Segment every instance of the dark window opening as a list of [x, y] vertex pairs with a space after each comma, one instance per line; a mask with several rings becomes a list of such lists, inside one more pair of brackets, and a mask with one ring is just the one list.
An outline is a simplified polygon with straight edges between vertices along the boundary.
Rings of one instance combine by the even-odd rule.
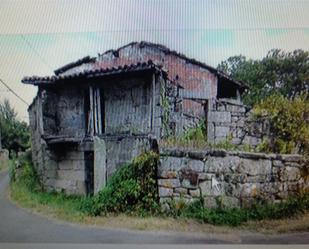
[[86, 194], [89, 195], [93, 195], [94, 193], [94, 153], [92, 152], [84, 152], [85, 166], [85, 184]]
[[221, 81], [218, 82], [218, 85], [217, 98], [226, 98], [239, 99], [239, 91], [235, 85], [229, 82], [221, 80]]

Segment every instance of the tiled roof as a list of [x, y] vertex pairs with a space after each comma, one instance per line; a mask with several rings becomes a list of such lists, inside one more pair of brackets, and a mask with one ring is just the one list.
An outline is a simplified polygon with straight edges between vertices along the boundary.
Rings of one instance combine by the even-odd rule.
[[58, 75], [72, 68], [76, 67], [85, 63], [94, 62], [96, 61], [96, 58], [88, 56], [87, 56], [83, 58], [71, 63], [65, 65], [55, 70], [54, 71], [55, 74]]
[[197, 59], [190, 58], [185, 55], [178, 52], [174, 50], [172, 50], [165, 46], [161, 44], [158, 44], [145, 41], [140, 41], [142, 42], [132, 42], [119, 48], [116, 50], [109, 50], [103, 53], [104, 54], [99, 54], [99, 56], [111, 52], [118, 54], [120, 50], [126, 47], [134, 45], [139, 45], [141, 48], [146, 46], [149, 47], [155, 48], [165, 53], [166, 54], [171, 54], [183, 59], [188, 62], [197, 65], [206, 69], [215, 74], [219, 77], [234, 83], [235, 84], [242, 88], [248, 88], [248, 86], [243, 82], [237, 81], [233, 79], [229, 76], [223, 72], [202, 62], [195, 60]]
[[[87, 78], [96, 77], [102, 75], [115, 74], [128, 71], [134, 71], [143, 70], [147, 69], [142, 67], [149, 67], [148, 63], [140, 63], [128, 65], [117, 67], [108, 68], [96, 70], [86, 70], [82, 72], [74, 73], [66, 75], [60, 75], [63, 73], [72, 68], [76, 67], [85, 63], [95, 62], [96, 58], [88, 56], [74, 62], [68, 64], [54, 71], [56, 75], [45, 77], [40, 77], [36, 76], [23, 78], [22, 82], [26, 84], [31, 84], [35, 85], [44, 84], [48, 84], [53, 83], [59, 81], [71, 79], [79, 77], [83, 77]], [[139, 42], [132, 42], [119, 48], [115, 50], [109, 50], [102, 54], [99, 54], [99, 56], [103, 55], [107, 53], [112, 52], [118, 55], [120, 50], [129, 46], [136, 45], [140, 46], [141, 48], [146, 46], [154, 48], [159, 50], [166, 54], [171, 54], [176, 56], [185, 60], [189, 63], [197, 65], [208, 70], [216, 75], [220, 78], [236, 85], [240, 88], [244, 89], [249, 87], [245, 83], [233, 79], [228, 75], [223, 72], [216, 69], [204, 63], [188, 57], [163, 45], [144, 41]], [[157, 66], [151, 62], [153, 66]]]
[[42, 77], [36, 76], [29, 77], [25, 77], [22, 79], [22, 83], [27, 84], [39, 85], [46, 84], [52, 84], [63, 81], [79, 78], [83, 78], [87, 79], [105, 76], [110, 75], [122, 74], [122, 73], [142, 71], [149, 70], [158, 70], [162, 72], [167, 77], [167, 73], [162, 69], [162, 66], [154, 64], [150, 59], [148, 62], [139, 63], [109, 68], [105, 68], [93, 70], [85, 70], [82, 72], [74, 73], [67, 75], [58, 75]]

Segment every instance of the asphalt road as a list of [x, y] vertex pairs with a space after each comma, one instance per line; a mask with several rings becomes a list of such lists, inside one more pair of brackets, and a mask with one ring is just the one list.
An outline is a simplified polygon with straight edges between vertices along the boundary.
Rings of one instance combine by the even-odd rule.
[[110, 243], [159, 244], [201, 244], [205, 243], [212, 244], [225, 244], [229, 243], [254, 244], [309, 244], [309, 233], [299, 233], [271, 236], [267, 236], [259, 234], [240, 234], [231, 236], [222, 234], [202, 234], [162, 232], [147, 232], [124, 230], [120, 230], [79, 225], [69, 223], [43, 217], [32, 213], [16, 206], [9, 201], [6, 196], [6, 191], [9, 181], [8, 173], [2, 172], [0, 175], [0, 242], [35, 243]]

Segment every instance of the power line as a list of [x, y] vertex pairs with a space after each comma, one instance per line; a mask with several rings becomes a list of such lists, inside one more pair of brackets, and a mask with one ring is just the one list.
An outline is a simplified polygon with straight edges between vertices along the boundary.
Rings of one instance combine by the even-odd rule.
[[32, 45], [24, 36], [22, 33], [20, 36], [22, 39], [33, 51], [41, 60], [47, 67], [53, 71], [52, 67], [47, 63], [47, 62], [41, 55]]
[[0, 78], [0, 82], [11, 92], [24, 103], [28, 106], [30, 105], [21, 97], [12, 89]]

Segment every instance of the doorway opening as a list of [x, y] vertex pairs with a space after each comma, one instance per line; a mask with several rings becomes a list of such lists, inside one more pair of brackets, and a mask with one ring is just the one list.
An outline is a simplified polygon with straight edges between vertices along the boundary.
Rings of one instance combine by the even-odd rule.
[[86, 194], [89, 195], [93, 195], [94, 193], [94, 153], [90, 151], [91, 152], [84, 152], [85, 166], [85, 184]]

